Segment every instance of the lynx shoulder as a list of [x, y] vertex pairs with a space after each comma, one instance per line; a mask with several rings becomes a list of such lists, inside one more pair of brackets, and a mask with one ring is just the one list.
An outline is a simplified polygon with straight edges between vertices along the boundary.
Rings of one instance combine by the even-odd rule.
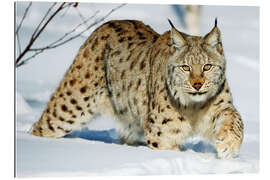
[[177, 30], [171, 23], [172, 29], [161, 35], [148, 26], [139, 21], [131, 20], [116, 21], [107, 22], [95, 30], [81, 47], [73, 63], [68, 70], [56, 90], [52, 95], [39, 121], [34, 124], [32, 131], [33, 135], [55, 138], [59, 138], [81, 127], [90, 121], [95, 115], [108, 113], [116, 117], [117, 125], [117, 131], [123, 143], [134, 145], [144, 143], [153, 149], [160, 149], [179, 150], [187, 137], [198, 134], [214, 144], [218, 153], [218, 157], [231, 157], [236, 156], [241, 145], [243, 137], [243, 124], [240, 116], [232, 103], [232, 98], [225, 75], [225, 67], [226, 63], [221, 42], [221, 33], [216, 25], [205, 37], [187, 35]]

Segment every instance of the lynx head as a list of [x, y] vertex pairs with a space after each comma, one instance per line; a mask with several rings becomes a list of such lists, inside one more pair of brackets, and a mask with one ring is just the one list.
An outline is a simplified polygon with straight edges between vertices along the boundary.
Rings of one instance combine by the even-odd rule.
[[215, 27], [207, 34], [204, 37], [187, 35], [178, 31], [169, 20], [172, 27], [170, 34], [171, 45], [170, 48], [170, 54], [167, 66], [167, 86], [172, 96], [175, 100], [179, 100], [181, 104], [186, 105], [197, 103], [203, 103], [218, 93], [224, 84], [225, 78], [225, 60], [221, 40], [221, 33], [217, 25], [217, 20], [215, 20]]

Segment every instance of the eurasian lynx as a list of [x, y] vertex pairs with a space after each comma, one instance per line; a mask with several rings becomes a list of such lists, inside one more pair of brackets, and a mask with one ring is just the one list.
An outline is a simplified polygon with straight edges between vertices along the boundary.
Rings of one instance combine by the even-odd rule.
[[131, 20], [114, 20], [106, 23], [96, 29], [80, 49], [73, 63], [67, 72], [56, 91], [52, 96], [40, 119], [33, 127], [32, 134], [46, 137], [59, 138], [86, 124], [94, 115], [108, 113], [117, 117], [118, 126], [117, 130], [123, 143], [134, 145], [142, 142], [154, 149], [178, 150], [187, 137], [198, 134], [214, 144], [218, 153], [218, 157], [231, 157], [236, 156], [243, 140], [243, 124], [239, 115], [232, 103], [232, 97], [225, 76], [225, 60], [221, 40], [221, 34], [216, 24], [209, 34], [203, 37], [188, 35], [178, 31], [171, 23], [172, 29], [160, 35], [148, 26], [139, 21]]

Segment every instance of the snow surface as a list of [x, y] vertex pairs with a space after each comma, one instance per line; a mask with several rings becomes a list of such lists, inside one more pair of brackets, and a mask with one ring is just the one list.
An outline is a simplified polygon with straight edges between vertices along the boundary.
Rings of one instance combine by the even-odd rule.
[[[206, 34], [212, 27], [214, 18], [219, 17], [218, 25], [221, 30], [227, 61], [227, 75], [234, 99], [234, 103], [243, 118], [245, 127], [243, 144], [238, 157], [233, 159], [217, 159], [214, 147], [205, 143], [198, 137], [190, 138], [186, 143], [182, 152], [168, 151], [156, 151], [144, 146], [134, 147], [120, 144], [114, 128], [114, 122], [111, 117], [101, 116], [96, 118], [88, 125], [80, 130], [76, 131], [64, 138], [58, 139], [51, 139], [36, 137], [29, 134], [32, 124], [38, 120], [50, 96], [75, 56], [84, 39], [77, 40], [67, 45], [43, 54], [30, 63], [16, 70], [17, 80], [16, 87], [16, 173], [18, 177], [78, 176], [99, 175], [160, 175], [193, 174], [240, 173], [257, 173], [259, 169], [259, 145], [260, 141], [259, 132], [259, 9], [255, 7], [204, 6], [201, 11], [202, 14], [200, 24], [202, 34]], [[139, 19], [149, 24], [160, 33], [169, 29], [167, 21], [168, 16], [180, 30], [182, 26], [177, 23], [177, 18], [170, 6], [160, 5], [132, 5], [128, 4], [111, 15], [109, 19]], [[85, 13], [99, 9], [106, 12], [117, 5], [114, 4], [85, 4], [80, 11]], [[69, 21], [64, 24], [50, 27], [44, 38], [48, 40], [53, 39], [54, 35], [66, 29]], [[37, 22], [43, 9], [38, 3], [32, 11], [31, 22]], [[27, 22], [24, 34], [28, 34], [33, 27], [33, 23]], [[18, 19], [22, 16], [21, 10], [25, 3], [18, 3]], [[76, 14], [70, 14], [75, 18]]]

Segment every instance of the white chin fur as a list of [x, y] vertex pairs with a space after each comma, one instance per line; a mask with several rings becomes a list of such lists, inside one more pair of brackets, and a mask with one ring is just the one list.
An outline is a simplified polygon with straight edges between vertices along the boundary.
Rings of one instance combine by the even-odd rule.
[[191, 104], [198, 103], [202, 103], [206, 101], [207, 101], [208, 96], [207, 94], [197, 95], [191, 95], [187, 93], [182, 93], [182, 97], [181, 95], [182, 98], [178, 98], [180, 99], [180, 103], [183, 105], [187, 106]]
[[206, 95], [191, 95], [189, 96], [190, 100], [190, 101], [197, 102], [201, 102], [206, 101], [207, 97]]

